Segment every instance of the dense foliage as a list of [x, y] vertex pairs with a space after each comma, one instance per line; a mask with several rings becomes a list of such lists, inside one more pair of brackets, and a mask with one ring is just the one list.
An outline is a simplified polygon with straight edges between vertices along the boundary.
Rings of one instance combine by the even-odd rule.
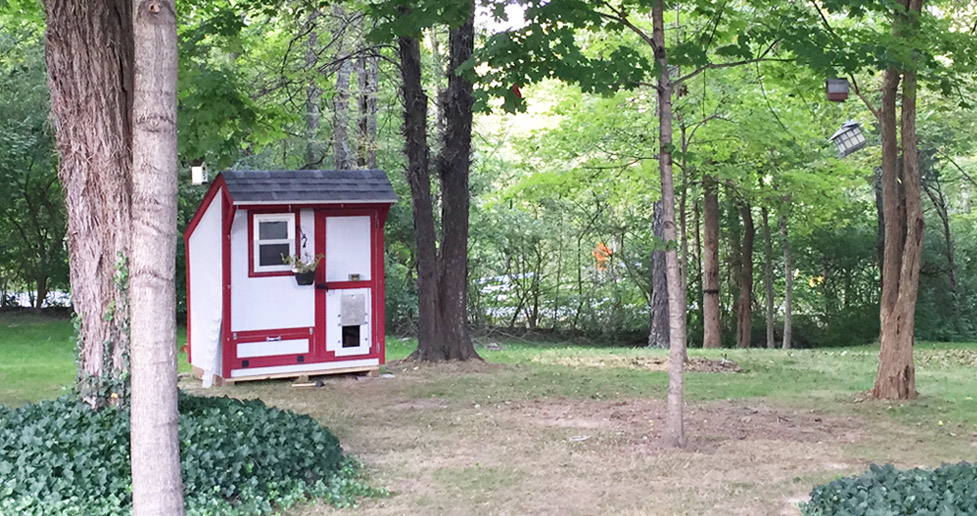
[[[784, 245], [792, 249], [794, 344], [805, 347], [867, 343], [878, 337], [879, 261], [875, 169], [880, 163], [878, 124], [853, 89], [847, 103], [827, 102], [823, 92], [825, 75], [855, 73], [861, 97], [878, 104], [881, 64], [853, 54], [884, 57], [872, 43], [887, 29], [877, 3], [845, 19], [842, 0], [824, 3], [835, 35], [820, 30], [822, 22], [813, 5], [745, 0], [725, 3], [695, 2], [670, 7], [665, 21], [675, 73], [685, 76], [707, 63], [718, 64], [763, 54], [772, 60], [705, 71], [686, 81], [674, 97], [674, 134], [679, 233], [684, 235], [690, 345], [701, 343], [702, 313], [703, 177], [713, 177], [720, 186], [719, 281], [724, 342], [732, 344], [742, 226], [739, 207], [749, 205], [756, 227], [753, 292], [753, 344], [763, 343], [764, 265], [772, 269], [778, 341], [785, 311]], [[479, 13], [474, 73], [485, 74], [479, 88], [504, 98], [480, 98], [487, 111], [475, 117], [469, 256], [469, 321], [478, 329], [529, 330], [599, 338], [607, 342], [640, 342], [648, 332], [653, 250], [663, 245], [652, 231], [652, 203], [658, 200], [656, 100], [651, 81], [653, 57], [640, 39], [592, 12], [600, 4], [573, 2], [526, 2], [523, 8], [499, 2]], [[393, 206], [386, 228], [387, 328], [402, 334], [417, 329], [417, 256], [404, 166], [397, 56], [389, 38], [377, 38], [408, 19], [384, 16], [396, 3], [343, 4], [342, 9], [298, 2], [242, 2], [182, 0], [178, 3], [180, 48], [179, 119], [180, 184], [179, 227], [185, 228], [207, 187], [189, 184], [189, 163], [206, 161], [212, 177], [223, 168], [261, 169], [333, 167], [339, 71], [363, 57], [378, 59], [376, 160], [378, 168], [387, 170], [402, 201]], [[0, 83], [11, 94], [0, 99], [0, 291], [34, 291], [67, 287], [67, 270], [62, 245], [64, 226], [54, 168], [43, 56], [43, 17], [35, 1], [0, 1]], [[947, 55], [923, 76], [918, 120], [926, 223], [916, 334], [923, 339], [974, 339], [977, 334], [977, 265], [967, 258], [977, 252], [971, 196], [977, 182], [971, 79], [964, 69], [946, 70]], [[937, 2], [941, 7], [927, 14], [927, 46], [964, 45], [977, 13], [959, 2]], [[444, 89], [446, 29], [425, 29], [422, 47], [425, 86], [433, 93]], [[846, 120], [860, 121], [869, 143], [865, 149], [840, 160], [827, 138]], [[360, 86], [355, 71], [345, 81], [349, 96], [347, 133], [356, 134]], [[182, 240], [177, 258], [178, 313], [186, 312]], [[624, 2], [634, 24], [647, 30], [650, 23], [641, 3]], [[439, 16], [454, 3], [423, 3], [418, 16]], [[41, 199], [51, 200], [49, 210], [27, 209]], [[773, 254], [767, 256], [763, 242], [769, 228]], [[437, 111], [431, 107], [429, 126], [440, 127]], [[45, 238], [22, 237], [17, 224], [29, 235], [41, 231]], [[526, 111], [504, 113], [516, 104]]]
[[825, 485], [815, 487], [811, 494], [811, 501], [802, 506], [802, 513], [808, 516], [927, 516], [977, 514], [977, 464], [963, 462], [953, 465], [944, 465], [933, 470], [914, 469], [902, 471], [891, 465], [879, 466], [873, 464], [863, 476], [842, 478]]
[[[241, 515], [264, 514], [310, 498], [320, 498], [339, 506], [354, 504], [357, 497], [375, 493], [358, 481], [356, 464], [343, 454], [337, 439], [311, 417], [269, 407], [259, 400], [200, 397], [181, 394], [179, 404], [182, 473], [188, 514], [204, 515]], [[64, 397], [16, 408], [0, 407], [0, 514], [48, 515], [104, 515], [125, 513], [131, 505], [131, 483], [129, 453], [129, 413], [112, 407], [95, 412], [76, 399]]]

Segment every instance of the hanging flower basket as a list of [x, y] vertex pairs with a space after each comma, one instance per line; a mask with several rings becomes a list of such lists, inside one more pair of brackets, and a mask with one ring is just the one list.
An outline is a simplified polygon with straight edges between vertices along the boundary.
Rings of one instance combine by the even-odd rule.
[[310, 285], [314, 283], [315, 277], [315, 271], [299, 272], [295, 272], [294, 276], [298, 285]]
[[313, 257], [309, 256], [304, 257], [297, 253], [295, 256], [282, 255], [283, 263], [291, 265], [296, 281], [298, 285], [313, 285], [317, 267], [323, 256], [319, 255]]

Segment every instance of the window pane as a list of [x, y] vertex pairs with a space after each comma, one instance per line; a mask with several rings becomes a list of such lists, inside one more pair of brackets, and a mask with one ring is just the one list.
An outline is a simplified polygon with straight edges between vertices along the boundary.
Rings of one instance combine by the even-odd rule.
[[268, 221], [266, 222], [259, 222], [259, 240], [280, 239], [288, 239], [288, 222], [284, 221]]
[[283, 265], [282, 255], [289, 255], [290, 251], [290, 244], [267, 244], [263, 245], [259, 245], [259, 257], [258, 266], [272, 266]]

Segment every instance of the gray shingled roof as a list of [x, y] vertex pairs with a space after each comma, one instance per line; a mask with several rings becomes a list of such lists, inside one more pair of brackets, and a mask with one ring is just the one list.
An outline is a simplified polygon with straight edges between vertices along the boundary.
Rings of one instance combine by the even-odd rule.
[[226, 182], [229, 193], [235, 204], [246, 203], [269, 203], [273, 202], [292, 203], [322, 202], [326, 203], [347, 202], [370, 202], [393, 203], [399, 199], [393, 190], [386, 173], [381, 170], [274, 170], [270, 171], [228, 170], [221, 174]]

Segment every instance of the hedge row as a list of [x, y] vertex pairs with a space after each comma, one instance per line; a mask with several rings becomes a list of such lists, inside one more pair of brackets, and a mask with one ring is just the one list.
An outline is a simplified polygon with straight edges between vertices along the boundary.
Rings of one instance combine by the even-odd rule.
[[[358, 481], [356, 464], [345, 458], [337, 439], [310, 417], [269, 407], [260, 401], [188, 396], [183, 394], [179, 398], [181, 457], [186, 506], [189, 514], [257, 515], [271, 512], [311, 498], [321, 498], [340, 506], [353, 504], [357, 497], [375, 493]], [[129, 413], [125, 410], [109, 408], [94, 412], [74, 398], [65, 397], [12, 409], [0, 406], [0, 514], [58, 515], [107, 515], [128, 513], [131, 506], [131, 480], [129, 456]]]
[[885, 466], [871, 465], [868, 472], [858, 477], [845, 477], [813, 489], [810, 502], [801, 507], [802, 513], [808, 516], [948, 516], [977, 514], [977, 464], [962, 462], [954, 465], [944, 465], [933, 470], [916, 469], [899, 470], [890, 464]]

